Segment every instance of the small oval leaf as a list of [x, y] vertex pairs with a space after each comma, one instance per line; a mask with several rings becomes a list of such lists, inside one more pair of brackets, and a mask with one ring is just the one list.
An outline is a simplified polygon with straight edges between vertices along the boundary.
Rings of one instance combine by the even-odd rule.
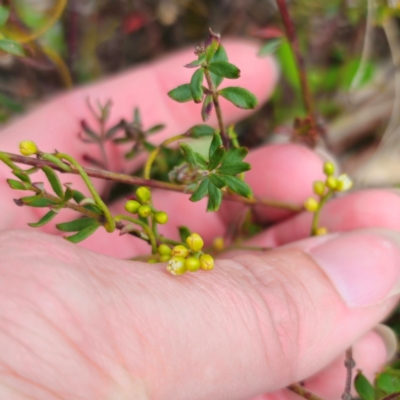
[[208, 197], [207, 211], [217, 211], [219, 208], [221, 204], [222, 200], [222, 194], [221, 190], [216, 187], [213, 183], [209, 182], [208, 189], [209, 199]]
[[201, 125], [196, 125], [194, 126], [189, 130], [191, 137], [196, 138], [198, 138], [206, 136], [211, 136], [214, 134], [215, 130], [215, 129], [210, 126], [203, 124], [199, 124]]
[[19, 190], [28, 190], [25, 183], [23, 182], [12, 179], [7, 179], [7, 182], [12, 189]]
[[60, 231], [67, 232], [77, 232], [91, 226], [100, 226], [99, 222], [91, 218], [85, 217], [84, 218], [80, 218], [75, 220], [63, 223], [57, 224], [56, 226]]
[[202, 101], [203, 97], [203, 87], [202, 87], [204, 76], [204, 72], [203, 68], [200, 68], [193, 74], [191, 79], [190, 86], [192, 97], [195, 103], [199, 103]]
[[234, 104], [237, 107], [243, 109], [254, 109], [258, 105], [258, 101], [256, 97], [252, 93], [245, 89], [240, 87], [226, 87], [228, 88], [221, 89], [218, 93], [223, 97]]
[[213, 109], [213, 98], [211, 94], [207, 94], [209, 95], [206, 95], [203, 102], [201, 114], [202, 118], [202, 119], [205, 123], [210, 117]]
[[362, 400], [375, 400], [375, 391], [372, 385], [362, 373], [363, 372], [359, 371], [358, 372], [355, 378], [354, 385], [357, 392]]
[[188, 84], [183, 84], [168, 92], [168, 96], [172, 99], [176, 101], [181, 103], [186, 102], [193, 100], [192, 94], [191, 92], [190, 85]]
[[195, 191], [190, 198], [190, 201], [195, 202], [196, 202], [202, 199], [208, 194], [209, 178], [205, 178], [205, 179], [201, 181], [200, 185], [198, 187]]
[[224, 179], [227, 185], [233, 192], [238, 194], [244, 197], [249, 198], [252, 196], [252, 191], [250, 187], [243, 181], [237, 177], [228, 175], [224, 175]]
[[53, 169], [51, 167], [47, 166], [43, 166], [42, 169], [46, 176], [51, 186], [54, 191], [60, 198], [64, 198], [64, 191], [61, 183], [57, 175]]
[[58, 213], [52, 210], [51, 210], [43, 216], [38, 222], [34, 223], [28, 223], [29, 226], [34, 227], [39, 227], [43, 226], [52, 220]]
[[224, 61], [218, 61], [210, 63], [208, 67], [211, 72], [218, 76], [227, 78], [232, 79], [236, 79], [240, 77], [240, 70], [234, 65], [228, 62]]
[[73, 243], [78, 243], [84, 240], [93, 234], [100, 226], [101, 225], [93, 225], [85, 228], [73, 235], [64, 238], [69, 241]]

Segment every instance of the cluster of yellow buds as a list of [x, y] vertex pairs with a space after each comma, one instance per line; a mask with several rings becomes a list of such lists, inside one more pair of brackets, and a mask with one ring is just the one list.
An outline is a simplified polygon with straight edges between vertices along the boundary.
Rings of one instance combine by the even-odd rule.
[[[312, 197], [308, 198], [304, 204], [305, 209], [313, 213], [318, 213], [322, 206], [333, 193], [338, 192], [343, 192], [348, 190], [352, 188], [353, 183], [347, 174], [342, 174], [337, 177], [334, 176], [335, 172], [335, 165], [331, 162], [325, 162], [323, 167], [323, 171], [326, 176], [325, 181], [315, 181], [313, 184], [313, 191], [319, 198], [318, 200]], [[324, 227], [319, 227], [315, 232], [316, 235], [322, 235], [327, 233], [327, 229]]]
[[213, 269], [214, 265], [214, 260], [212, 256], [201, 251], [203, 247], [204, 242], [200, 235], [196, 233], [193, 233], [187, 237], [186, 242], [187, 246], [183, 245], [175, 245], [172, 249], [165, 245], [160, 245], [158, 251], [160, 254], [160, 261], [168, 261], [167, 270], [174, 275], [181, 275], [188, 271], [191, 272], [195, 272], [200, 269], [207, 270]]
[[23, 141], [19, 143], [20, 153], [25, 156], [30, 156], [36, 154], [38, 151], [37, 145], [32, 141]]
[[130, 200], [126, 202], [125, 206], [125, 210], [132, 214], [137, 214], [141, 217], [145, 218], [146, 217], [153, 216], [154, 220], [159, 224], [164, 224], [168, 222], [168, 216], [165, 212], [161, 211], [156, 211], [150, 204], [151, 198], [151, 194], [150, 190], [146, 187], [139, 187], [136, 191], [137, 200]]

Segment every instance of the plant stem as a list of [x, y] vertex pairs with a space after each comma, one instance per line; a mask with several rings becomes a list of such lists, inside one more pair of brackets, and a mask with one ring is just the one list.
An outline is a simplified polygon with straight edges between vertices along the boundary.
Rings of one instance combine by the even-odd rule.
[[57, 153], [56, 155], [60, 160], [64, 159], [71, 163], [75, 167], [88, 188], [92, 195], [96, 203], [103, 212], [107, 221], [107, 222], [104, 226], [108, 232], [113, 232], [115, 229], [115, 223], [110, 212], [108, 208], [101, 198], [83, 167], [71, 156], [67, 154], [61, 153]]
[[307, 78], [304, 59], [300, 51], [299, 46], [298, 40], [295, 31], [294, 26], [289, 14], [285, 0], [277, 0], [277, 3], [285, 30], [288, 41], [290, 45], [296, 61], [297, 66], [297, 70], [299, 75], [304, 106], [307, 114], [310, 118], [312, 128], [316, 129], [316, 124], [313, 105], [312, 98], [308, 83]]
[[221, 137], [224, 147], [228, 150], [230, 147], [230, 140], [225, 127], [223, 119], [222, 112], [219, 102], [219, 96], [213, 82], [209, 71], [207, 67], [204, 67], [204, 74], [209, 88], [212, 93], [213, 101], [217, 117], [220, 130]]
[[181, 134], [172, 137], [164, 141], [150, 153], [144, 168], [144, 173], [143, 175], [145, 179], [150, 179], [151, 167], [154, 161], [162, 148], [167, 146], [172, 143], [179, 140], [184, 139], [188, 137], [186, 134]]
[[318, 396], [307, 390], [302, 386], [298, 384], [292, 384], [287, 387], [287, 389], [288, 389], [302, 397], [308, 400], [324, 400]]
[[346, 369], [346, 376], [345, 387], [344, 391], [342, 395], [342, 400], [352, 400], [351, 390], [352, 380], [352, 371], [355, 366], [355, 362], [352, 355], [352, 347], [349, 347], [346, 351], [346, 356], [344, 364]]
[[332, 196], [334, 192], [335, 191], [330, 190], [327, 194], [322, 197], [319, 203], [318, 207], [313, 216], [312, 226], [311, 231], [311, 236], [315, 236], [317, 232], [319, 224], [320, 217], [321, 211], [323, 207], [326, 203]]
[[182, 245], [184, 243], [182, 242], [181, 242], [166, 238], [162, 236], [159, 236], [157, 239], [158, 242], [171, 245], [174, 246], [178, 245]]
[[116, 223], [122, 220], [124, 220], [140, 226], [142, 227], [145, 232], [148, 236], [152, 247], [152, 254], [156, 254], [157, 250], [157, 246], [156, 239], [152, 231], [149, 226], [145, 223], [139, 220], [129, 216], [123, 215], [118, 215], [113, 218]]
[[[190, 194], [193, 192], [188, 191], [186, 185], [181, 185], [146, 179], [118, 173], [91, 168], [85, 168], [81, 167], [89, 177], [97, 178], [130, 185], [143, 186]], [[280, 208], [295, 212], [299, 212], [303, 210], [303, 206], [269, 199], [255, 197], [253, 198], [247, 198], [234, 194], [224, 193], [224, 200], [232, 201], [244, 204], [250, 206], [262, 206]], [[4, 152], [0, 152], [0, 160], [6, 159], [15, 162], [40, 168], [44, 166], [49, 166], [58, 171], [66, 173], [63, 169], [51, 162], [35, 158]], [[76, 174], [80, 174], [79, 170], [71, 164], [69, 173]]]
[[[104, 224], [104, 216], [103, 216], [84, 207], [73, 203], [71, 202], [67, 202], [65, 203], [61, 203], [63, 204], [63, 208], [68, 208], [75, 211], [80, 213], [101, 223], [103, 226]], [[59, 198], [41, 190], [31, 185], [28, 189], [36, 193], [41, 195], [41, 197], [55, 202], [59, 202], [60, 204], [60, 198]]]

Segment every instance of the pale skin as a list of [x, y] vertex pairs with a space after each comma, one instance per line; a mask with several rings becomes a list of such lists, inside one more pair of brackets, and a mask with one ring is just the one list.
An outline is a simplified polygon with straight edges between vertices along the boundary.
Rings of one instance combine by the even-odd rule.
[[[11, 400], [53, 400], [148, 399], [205, 400], [292, 399], [295, 395], [283, 388], [294, 382], [305, 380], [307, 388], [328, 399], [338, 399], [343, 389], [345, 372], [342, 366], [345, 349], [352, 345], [358, 367], [371, 377], [384, 363], [388, 355], [388, 341], [372, 329], [390, 313], [397, 301], [396, 283], [400, 277], [400, 251], [397, 246], [400, 215], [400, 198], [394, 191], [372, 190], [352, 193], [329, 203], [322, 215], [322, 222], [330, 231], [343, 233], [292, 243], [309, 236], [311, 215], [304, 213], [288, 218], [288, 212], [258, 209], [260, 219], [275, 219], [275, 225], [251, 240], [250, 244], [278, 248], [268, 253], [237, 253], [218, 259], [214, 270], [176, 277], [169, 275], [162, 264], [151, 265], [123, 259], [149, 251], [147, 245], [132, 238], [99, 232], [81, 247], [68, 243], [50, 227], [43, 230], [21, 229], [39, 217], [37, 210], [16, 207], [11, 199], [18, 196], [4, 184], [10, 173], [4, 165], [0, 165], [0, 213], [0, 398]], [[4, 129], [0, 134], [1, 150], [16, 152], [20, 140], [34, 140], [43, 151], [59, 150], [72, 155], [80, 161], [84, 151], [98, 157], [98, 148], [84, 146], [77, 138], [80, 119], [85, 118], [94, 123], [84, 105], [86, 97], [114, 100], [113, 122], [122, 117], [129, 118], [134, 105], [141, 108], [145, 125], [164, 122], [169, 128], [155, 139], [159, 142], [172, 134], [183, 132], [194, 123], [200, 123], [199, 106], [169, 102], [165, 92], [186, 81], [191, 71], [180, 67], [193, 59], [189, 50], [108, 81], [74, 91], [50, 101]], [[290, 144], [262, 148], [251, 152], [247, 160], [254, 165], [246, 178], [257, 195], [300, 204], [311, 194], [312, 182], [321, 178], [322, 160], [310, 150]], [[218, 214], [204, 213], [205, 203], [189, 203], [186, 195], [154, 191], [154, 204], [170, 215], [170, 224], [162, 232], [176, 236], [176, 225], [188, 224], [208, 241], [224, 232], [233, 214], [239, 212], [242, 206], [229, 204]], [[241, 85], [253, 91], [262, 102], [270, 95], [276, 82], [276, 68], [272, 61], [255, 59], [256, 45], [239, 41], [227, 43], [228, 55], [242, 70]], [[122, 149], [109, 147], [112, 170], [120, 170], [122, 166]], [[231, 123], [246, 114], [223, 103], [226, 120]], [[76, 188], [82, 188], [79, 177], [62, 175], [63, 182], [73, 182]], [[376, 226], [385, 230], [365, 231]], [[123, 206], [114, 205], [113, 213]], [[100, 191], [104, 182], [97, 182]]]

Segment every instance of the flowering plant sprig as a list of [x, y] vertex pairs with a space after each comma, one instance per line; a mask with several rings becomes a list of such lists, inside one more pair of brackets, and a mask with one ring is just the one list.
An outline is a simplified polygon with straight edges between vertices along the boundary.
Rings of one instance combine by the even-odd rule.
[[314, 214], [312, 224], [311, 235], [322, 235], [327, 233], [327, 228], [319, 226], [320, 213], [323, 207], [332, 196], [336, 193], [350, 190], [353, 184], [347, 174], [342, 174], [337, 177], [334, 176], [335, 172], [335, 165], [331, 162], [324, 162], [323, 171], [326, 176], [326, 181], [315, 181], [313, 184], [313, 191], [318, 196], [318, 200], [312, 197], [308, 198], [304, 204], [305, 209]]

